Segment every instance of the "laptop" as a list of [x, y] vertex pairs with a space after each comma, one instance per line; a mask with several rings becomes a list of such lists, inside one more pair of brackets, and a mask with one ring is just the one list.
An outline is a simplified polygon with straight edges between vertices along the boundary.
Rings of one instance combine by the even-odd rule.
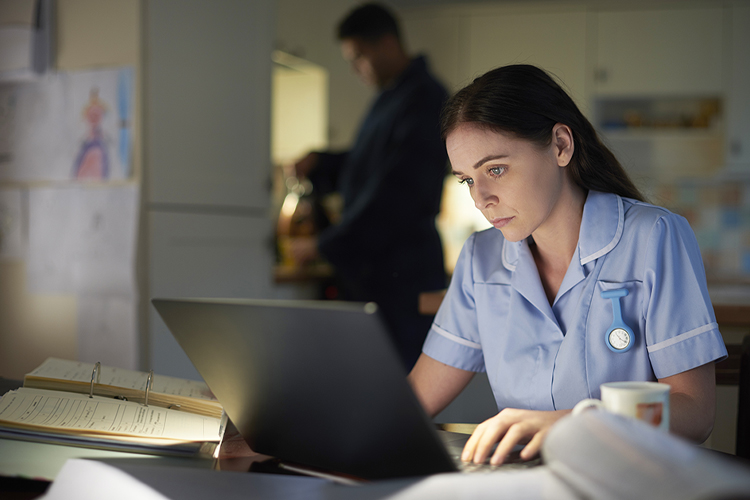
[[[455, 460], [462, 444], [438, 435], [436, 427], [424, 412], [407, 381], [405, 371], [374, 303], [237, 299], [153, 299], [153, 305], [250, 447], [255, 451], [284, 461], [368, 480], [426, 475], [459, 470]], [[455, 442], [451, 453], [445, 443], [451, 440]]]

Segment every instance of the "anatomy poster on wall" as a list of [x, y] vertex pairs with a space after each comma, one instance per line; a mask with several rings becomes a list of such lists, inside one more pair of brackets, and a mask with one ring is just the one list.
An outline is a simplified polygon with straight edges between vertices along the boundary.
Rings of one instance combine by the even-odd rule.
[[35, 81], [0, 85], [0, 180], [17, 182], [83, 180], [103, 181], [129, 179], [132, 172], [132, 126], [134, 73], [132, 67], [83, 71], [50, 73]]

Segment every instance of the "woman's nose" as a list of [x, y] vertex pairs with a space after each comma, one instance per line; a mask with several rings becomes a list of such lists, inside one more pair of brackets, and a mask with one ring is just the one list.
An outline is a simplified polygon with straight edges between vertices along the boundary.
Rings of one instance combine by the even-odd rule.
[[494, 204], [498, 202], [497, 196], [491, 193], [484, 185], [480, 183], [476, 183], [472, 194], [474, 199], [475, 205], [477, 209], [482, 210], [487, 208]]

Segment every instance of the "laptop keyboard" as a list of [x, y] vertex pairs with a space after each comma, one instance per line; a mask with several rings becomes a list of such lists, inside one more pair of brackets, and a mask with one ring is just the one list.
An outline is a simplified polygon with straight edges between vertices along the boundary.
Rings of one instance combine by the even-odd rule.
[[527, 461], [517, 460], [519, 461], [509, 460], [499, 466], [490, 465], [489, 461], [481, 464], [476, 464], [472, 462], [465, 462], [461, 461], [460, 456], [454, 456], [452, 458], [460, 473], [489, 473], [499, 471], [519, 470], [536, 466], [541, 464], [541, 459], [538, 458]]
[[445, 445], [455, 465], [460, 472], [473, 473], [486, 473], [498, 471], [524, 469], [541, 464], [541, 457], [527, 461], [521, 459], [520, 454], [521, 446], [516, 447], [506, 458], [504, 463], [499, 466], [490, 465], [488, 457], [486, 462], [482, 464], [476, 464], [469, 462], [463, 462], [460, 457], [464, 446], [470, 435], [438, 430], [438, 434]]

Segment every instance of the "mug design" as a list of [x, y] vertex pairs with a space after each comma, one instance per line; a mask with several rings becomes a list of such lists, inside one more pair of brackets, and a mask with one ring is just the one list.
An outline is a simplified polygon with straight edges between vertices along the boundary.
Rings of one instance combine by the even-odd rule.
[[636, 418], [652, 424], [658, 427], [661, 423], [663, 418], [663, 402], [652, 402], [650, 403], [638, 403], [636, 406]]

